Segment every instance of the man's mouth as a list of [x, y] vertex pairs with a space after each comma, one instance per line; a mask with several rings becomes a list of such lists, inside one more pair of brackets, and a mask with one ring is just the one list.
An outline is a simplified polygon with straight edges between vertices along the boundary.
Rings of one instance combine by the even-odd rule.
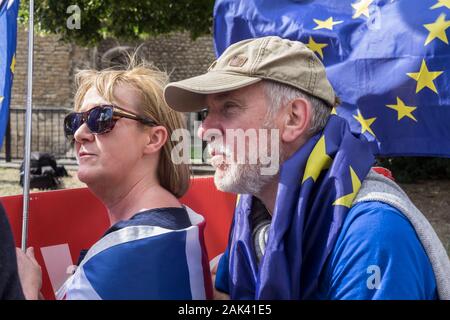
[[209, 157], [210, 155], [209, 161], [212, 166], [216, 169], [219, 169], [224, 170], [229, 166], [231, 158], [230, 159], [229, 153], [225, 146], [221, 145], [210, 145], [212, 144], [208, 145]]
[[215, 168], [224, 169], [227, 164], [227, 157], [225, 153], [220, 151], [221, 150], [213, 149], [209, 152], [210, 158], [210, 164]]
[[211, 165], [215, 167], [219, 167], [225, 165], [226, 163], [225, 159], [226, 159], [224, 155], [222, 154], [216, 154], [210, 158]]

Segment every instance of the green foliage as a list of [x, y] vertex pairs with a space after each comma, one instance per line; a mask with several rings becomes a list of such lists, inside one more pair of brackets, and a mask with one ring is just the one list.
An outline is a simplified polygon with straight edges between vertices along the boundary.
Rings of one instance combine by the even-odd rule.
[[392, 171], [393, 174], [396, 181], [410, 183], [420, 180], [450, 179], [450, 159], [446, 158], [416, 157], [400, 157], [396, 158], [382, 158], [378, 159], [378, 165], [387, 168]]
[[[34, 20], [37, 32], [59, 34], [64, 41], [90, 46], [95, 45], [104, 38], [111, 37], [123, 40], [133, 40], [144, 39], [150, 36], [169, 33], [175, 31], [189, 31], [192, 38], [211, 33], [214, 0], [76, 0], [35, 0]], [[67, 9], [75, 4], [80, 8], [81, 24], [81, 29], [71, 29], [67, 27], [67, 21], [74, 12], [67, 13]], [[19, 14], [19, 18], [22, 23], [28, 23], [28, 0], [22, 0]]]

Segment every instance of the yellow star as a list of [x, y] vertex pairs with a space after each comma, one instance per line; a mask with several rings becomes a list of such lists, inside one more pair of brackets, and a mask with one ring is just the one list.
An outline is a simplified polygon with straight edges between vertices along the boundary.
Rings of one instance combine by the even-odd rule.
[[326, 20], [323, 20], [313, 19], [314, 21], [317, 25], [314, 29], [315, 30], [322, 29], [326, 29], [333, 30], [333, 26], [337, 24], [343, 23], [343, 21], [333, 21], [333, 19], [334, 18], [330, 17]]
[[370, 127], [376, 119], [377, 118], [364, 119], [359, 110], [358, 111], [358, 116], [353, 115], [353, 116], [361, 125], [361, 132], [362, 134], [367, 131], [373, 135], [375, 138], [375, 135], [371, 128]]
[[12, 73], [14, 74], [15, 70], [16, 60], [15, 54], [14, 53], [12, 60], [10, 68]]
[[406, 106], [404, 103], [398, 96], [397, 98], [397, 104], [395, 105], [385, 105], [389, 108], [396, 110], [398, 113], [398, 120], [400, 120], [404, 117], [406, 116], [412, 119], [417, 122], [416, 118], [412, 115], [412, 112], [418, 107]]
[[445, 14], [441, 14], [434, 23], [429, 24], [425, 24], [424, 27], [430, 32], [425, 42], [425, 46], [429, 44], [431, 42], [436, 38], [440, 39], [441, 40], [448, 45], [448, 40], [446, 34], [446, 30], [450, 25], [450, 21], [445, 20], [446, 16]]
[[326, 153], [326, 149], [325, 136], [323, 135], [316, 144], [309, 157], [306, 166], [302, 182], [303, 184], [308, 178], [312, 178], [315, 183], [322, 170], [329, 168], [332, 161], [332, 158]]
[[337, 112], [335, 107], [333, 107], [331, 113], [329, 114], [336, 115], [337, 115]]
[[361, 16], [362, 14], [369, 18], [369, 7], [372, 3], [375, 0], [360, 0], [360, 2], [356, 3], [352, 3], [351, 6], [356, 10], [352, 18], [355, 19]]
[[423, 89], [423, 88], [427, 87], [436, 93], [438, 93], [434, 83], [433, 80], [435, 79], [443, 73], [443, 71], [439, 71], [431, 72], [428, 69], [424, 58], [422, 62], [419, 72], [415, 73], [407, 73], [407, 75], [417, 81], [416, 92], [417, 93]]
[[352, 193], [348, 194], [337, 199], [333, 204], [334, 205], [341, 205], [350, 208], [355, 198], [357, 193], [359, 190], [361, 186], [361, 182], [360, 180], [351, 166], [350, 165], [350, 170], [352, 186]]
[[322, 49], [328, 46], [328, 44], [324, 43], [316, 43], [312, 37], [310, 35], [308, 44], [306, 44], [307, 47], [314, 52], [318, 53], [321, 58], [323, 59], [323, 53]]
[[445, 7], [444, 6], [448, 8], [449, 10], [450, 8], [450, 0], [438, 0], [438, 3], [437, 3], [431, 7], [429, 8], [432, 9], [436, 9], [441, 7]]

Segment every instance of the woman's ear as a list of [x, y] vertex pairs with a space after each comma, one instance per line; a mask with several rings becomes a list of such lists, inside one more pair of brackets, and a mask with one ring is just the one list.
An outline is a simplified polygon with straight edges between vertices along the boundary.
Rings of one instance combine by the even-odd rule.
[[151, 127], [148, 131], [147, 142], [144, 149], [144, 154], [150, 154], [158, 152], [163, 146], [166, 142], [168, 138], [168, 134], [167, 129], [163, 126], [154, 126], [156, 127]]
[[283, 142], [288, 143], [295, 142], [301, 137], [303, 138], [305, 134], [310, 127], [310, 125], [312, 114], [312, 108], [311, 104], [307, 99], [303, 98], [297, 98], [294, 100], [290, 101], [289, 105], [287, 106], [286, 111], [284, 118], [284, 127], [282, 131], [281, 138]]

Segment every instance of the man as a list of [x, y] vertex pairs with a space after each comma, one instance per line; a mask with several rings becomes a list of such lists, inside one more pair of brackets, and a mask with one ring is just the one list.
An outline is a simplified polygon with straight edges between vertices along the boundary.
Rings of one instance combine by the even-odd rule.
[[[198, 134], [208, 142], [212, 163], [215, 168], [215, 184], [221, 190], [241, 194], [235, 213], [227, 249], [220, 260], [215, 281], [215, 288], [235, 299], [450, 299], [450, 263], [445, 250], [430, 225], [399, 187], [389, 179], [371, 170], [375, 159], [366, 140], [351, 133], [346, 122], [334, 114], [339, 101], [326, 77], [325, 69], [320, 60], [302, 43], [272, 36], [242, 41], [229, 47], [204, 75], [166, 85], [165, 100], [173, 109], [184, 112], [197, 111], [206, 107], [207, 113]], [[270, 163], [279, 161], [282, 167], [274, 174], [262, 174], [270, 165], [262, 156], [261, 150], [276, 153]], [[232, 130], [254, 131], [242, 138], [248, 142], [245, 148], [238, 149]], [[270, 143], [268, 137], [278, 137], [277, 144]], [[259, 157], [257, 161], [248, 161], [256, 153]]]

